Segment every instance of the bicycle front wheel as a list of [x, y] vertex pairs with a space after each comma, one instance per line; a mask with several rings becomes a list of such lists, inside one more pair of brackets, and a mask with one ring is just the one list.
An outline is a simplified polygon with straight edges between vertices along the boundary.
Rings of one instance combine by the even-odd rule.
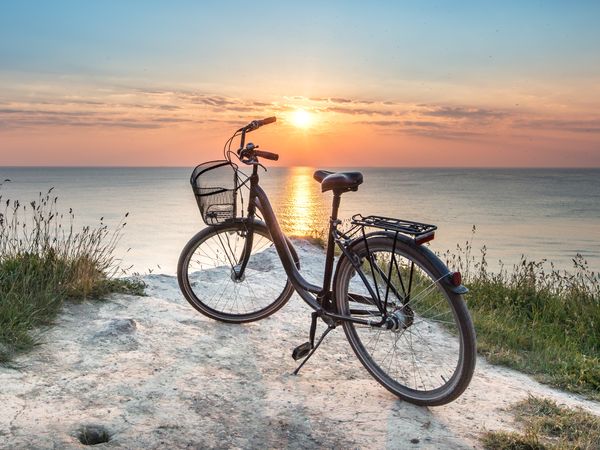
[[253, 241], [247, 265], [241, 278], [235, 275], [242, 262], [245, 245], [249, 230], [249, 223], [243, 220], [209, 227], [196, 234], [183, 249], [178, 264], [178, 280], [181, 291], [189, 303], [197, 310], [208, 317], [225, 322], [236, 323], [250, 322], [264, 318], [279, 310], [287, 301], [293, 292], [293, 288], [288, 279], [267, 228], [261, 223], [252, 223]]
[[433, 253], [416, 246], [385, 236], [376, 236], [359, 242], [350, 249], [358, 258], [364, 280], [345, 256], [341, 258], [337, 267], [335, 293], [338, 309], [341, 314], [369, 321], [370, 326], [344, 321], [343, 326], [346, 335], [359, 360], [377, 381], [400, 398], [415, 404], [432, 406], [445, 404], [457, 398], [468, 386], [474, 371], [476, 355], [475, 332], [462, 296], [453, 292], [441, 279], [449, 273]]

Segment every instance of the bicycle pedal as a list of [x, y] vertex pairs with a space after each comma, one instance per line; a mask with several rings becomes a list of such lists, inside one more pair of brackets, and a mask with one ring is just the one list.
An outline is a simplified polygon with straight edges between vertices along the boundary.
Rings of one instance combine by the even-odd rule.
[[298, 360], [304, 358], [312, 349], [311, 343], [309, 342], [305, 342], [294, 349], [292, 353], [292, 356], [294, 360]]

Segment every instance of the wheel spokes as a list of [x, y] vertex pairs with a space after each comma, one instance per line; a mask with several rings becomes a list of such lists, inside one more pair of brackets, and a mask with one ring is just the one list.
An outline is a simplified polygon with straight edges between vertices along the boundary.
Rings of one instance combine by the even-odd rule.
[[[401, 385], [419, 391], [431, 391], [445, 385], [452, 377], [458, 364], [461, 348], [459, 331], [450, 301], [440, 286], [440, 278], [433, 277], [414, 261], [401, 254], [388, 252], [378, 252], [372, 251], [368, 268], [370, 272], [367, 276], [379, 298], [373, 298], [359, 277], [354, 276], [349, 283], [348, 308], [350, 314], [357, 317], [371, 317], [373, 323], [378, 323], [386, 315], [388, 320], [396, 320], [396, 330], [389, 330], [386, 323], [381, 327], [353, 324], [353, 328], [370, 359], [381, 371]], [[380, 297], [387, 306], [384, 314], [374, 308]]]
[[245, 234], [239, 231], [218, 232], [201, 242], [190, 257], [187, 268], [188, 276], [193, 293], [206, 306], [221, 313], [237, 315], [252, 314], [269, 306], [282, 294], [287, 284], [287, 276], [274, 249], [272, 241], [265, 236], [255, 232], [250, 256], [243, 276], [238, 279], [234, 274], [235, 267], [241, 263], [245, 247]]

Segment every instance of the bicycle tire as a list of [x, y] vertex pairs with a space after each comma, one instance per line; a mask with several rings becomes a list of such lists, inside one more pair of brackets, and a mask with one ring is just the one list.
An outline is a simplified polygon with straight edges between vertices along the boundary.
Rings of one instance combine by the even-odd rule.
[[[182, 251], [179, 259], [177, 274], [180, 288], [187, 301], [199, 312], [213, 319], [230, 323], [243, 323], [259, 320], [269, 316], [285, 305], [294, 291], [281, 264], [268, 230], [264, 224], [255, 220], [253, 224], [253, 243], [252, 252], [243, 279], [235, 281], [232, 275], [233, 261], [239, 262], [248, 228], [248, 220], [239, 220], [208, 227], [197, 233], [187, 244]], [[297, 257], [294, 252], [297, 265]]]
[[[367, 279], [373, 289], [371, 295], [347, 257], [342, 256], [337, 264], [335, 285], [336, 303], [340, 314], [373, 318], [374, 322], [384, 316], [371, 303], [373, 294], [382, 296], [387, 289], [389, 304], [387, 310], [396, 320], [391, 322], [397, 329], [392, 331], [386, 327], [365, 326], [346, 321], [342, 322], [345, 334], [357, 357], [372, 376], [383, 386], [401, 399], [417, 405], [436, 406], [451, 402], [463, 393], [469, 384], [474, 371], [476, 359], [476, 344], [474, 328], [462, 295], [455, 293], [441, 280], [449, 272], [442, 262], [429, 250], [401, 240], [394, 242], [394, 237], [387, 235], [381, 235], [357, 241], [348, 249], [359, 258], [368, 274]], [[407, 279], [412, 270], [411, 283], [418, 281], [424, 287], [419, 291], [410, 292], [415, 286], [408, 286]], [[382, 262], [383, 270], [379, 271], [375, 266], [371, 267], [367, 254]], [[398, 294], [390, 296], [385, 279], [390, 279]], [[391, 347], [393, 355], [385, 354], [384, 346]], [[397, 273], [388, 272], [390, 267], [397, 269]], [[348, 292], [364, 297], [349, 297]], [[351, 299], [360, 298], [359, 304]], [[379, 277], [380, 283], [374, 288]], [[385, 254], [389, 255], [387, 264]]]

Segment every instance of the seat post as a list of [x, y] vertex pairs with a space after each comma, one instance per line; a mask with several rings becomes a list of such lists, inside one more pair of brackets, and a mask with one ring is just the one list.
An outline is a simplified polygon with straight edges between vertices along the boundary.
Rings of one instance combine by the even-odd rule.
[[341, 201], [341, 193], [338, 191], [334, 191], [332, 206], [331, 221], [334, 221], [338, 219], [338, 214], [339, 208]]
[[323, 289], [320, 294], [320, 297], [325, 296], [330, 292], [333, 267], [335, 243], [333, 236], [333, 232], [337, 226], [338, 214], [341, 198], [341, 194], [338, 190], [334, 191], [331, 216], [329, 225], [327, 245], [325, 270], [324, 273]]

